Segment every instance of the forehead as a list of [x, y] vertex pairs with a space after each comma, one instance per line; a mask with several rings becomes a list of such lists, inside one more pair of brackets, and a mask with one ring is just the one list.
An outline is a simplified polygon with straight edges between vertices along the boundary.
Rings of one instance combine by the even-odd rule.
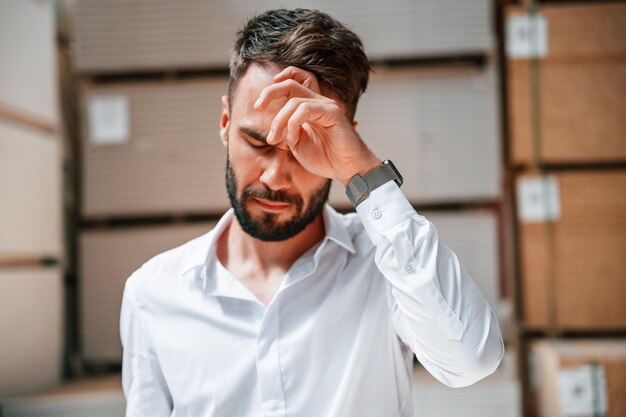
[[[232, 98], [231, 115], [235, 114], [240, 117], [257, 113], [254, 109], [254, 104], [264, 88], [274, 83], [273, 77], [283, 69], [276, 64], [270, 63], [258, 64], [260, 63], [252, 63], [239, 81], [238, 85]], [[267, 108], [266, 112], [275, 114], [285, 103], [287, 99], [285, 98], [273, 101]]]

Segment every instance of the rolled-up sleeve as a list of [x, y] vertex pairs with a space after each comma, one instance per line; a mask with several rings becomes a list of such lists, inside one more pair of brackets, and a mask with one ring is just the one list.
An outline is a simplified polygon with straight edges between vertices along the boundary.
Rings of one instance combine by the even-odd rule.
[[123, 349], [122, 376], [123, 391], [126, 398], [126, 417], [153, 417], [170, 416], [172, 409], [172, 400], [152, 345], [145, 319], [134, 298], [131, 290], [126, 286], [123, 296], [120, 317], [120, 336]]
[[386, 279], [393, 327], [400, 338], [408, 345], [425, 368], [442, 383], [452, 387], [462, 387], [472, 384], [494, 372], [504, 355], [504, 347], [500, 330], [495, 314], [472, 279], [463, 268], [454, 252], [439, 241], [435, 226], [415, 211], [395, 182], [391, 181], [372, 191], [371, 196], [357, 207], [357, 212], [369, 236], [376, 246], [375, 263]]

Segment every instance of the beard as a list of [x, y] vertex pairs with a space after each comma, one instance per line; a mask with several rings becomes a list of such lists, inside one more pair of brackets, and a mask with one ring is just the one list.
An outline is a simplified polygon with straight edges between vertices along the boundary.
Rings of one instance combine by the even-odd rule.
[[[264, 242], [275, 242], [287, 240], [303, 231], [308, 225], [314, 221], [321, 212], [328, 198], [331, 184], [331, 180], [327, 180], [322, 186], [311, 193], [306, 210], [303, 210], [303, 199], [299, 196], [292, 196], [282, 191], [273, 191], [264, 187], [260, 189], [249, 186], [244, 189], [239, 197], [237, 194], [238, 182], [227, 153], [226, 174], [226, 186], [231, 205], [234, 209], [234, 213], [241, 227], [249, 235]], [[247, 208], [249, 200], [256, 197], [278, 202], [289, 203], [294, 207], [295, 213], [292, 218], [281, 222], [278, 219], [281, 214], [273, 213], [264, 213], [260, 219], [255, 219]]]

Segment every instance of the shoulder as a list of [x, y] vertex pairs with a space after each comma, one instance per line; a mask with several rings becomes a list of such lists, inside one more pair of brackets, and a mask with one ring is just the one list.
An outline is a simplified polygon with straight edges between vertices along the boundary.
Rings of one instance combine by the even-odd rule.
[[136, 298], [151, 292], [166, 292], [170, 289], [166, 288], [174, 283], [178, 277], [181, 277], [192, 264], [202, 262], [203, 258], [206, 254], [215, 230], [213, 229], [181, 245], [157, 254], [148, 260], [132, 273], [125, 281], [124, 291], [129, 297]]

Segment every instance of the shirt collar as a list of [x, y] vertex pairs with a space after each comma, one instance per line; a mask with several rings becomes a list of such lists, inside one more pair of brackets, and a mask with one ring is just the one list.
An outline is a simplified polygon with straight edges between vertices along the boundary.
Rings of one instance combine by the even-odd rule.
[[350, 234], [341, 218], [343, 216], [336, 212], [330, 205], [326, 204], [323, 211], [325, 225], [326, 239], [332, 240], [353, 254], [355, 254], [356, 250], [352, 241]]
[[231, 222], [234, 216], [234, 210], [231, 208], [222, 216], [214, 228], [210, 231], [198, 238], [196, 244], [185, 257], [181, 270], [183, 275], [187, 274], [190, 271], [206, 264], [208, 260], [215, 256], [215, 240], [221, 235], [224, 230]]
[[[222, 217], [214, 228], [210, 231], [196, 239], [196, 244], [190, 250], [183, 262], [182, 269], [182, 274], [185, 275], [191, 270], [207, 264], [208, 260], [215, 256], [215, 241], [222, 233], [227, 226], [233, 221], [234, 215], [232, 207]], [[357, 253], [349, 233], [341, 218], [341, 214], [337, 213], [330, 205], [326, 204], [323, 211], [326, 239], [333, 241], [353, 254]]]

